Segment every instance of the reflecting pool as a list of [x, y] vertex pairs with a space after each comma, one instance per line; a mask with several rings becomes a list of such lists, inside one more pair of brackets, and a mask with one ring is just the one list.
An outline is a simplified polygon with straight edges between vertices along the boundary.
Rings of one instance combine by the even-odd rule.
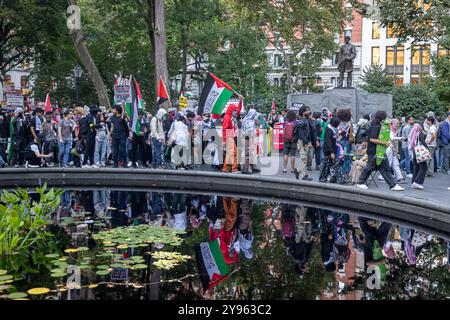
[[3, 192], [1, 197], [0, 238], [0, 299], [47, 299], [70, 300], [119, 299], [294, 299], [349, 300], [372, 299], [448, 299], [450, 295], [449, 241], [413, 228], [371, 218], [355, 213], [346, 213], [300, 205], [221, 196], [150, 191], [92, 190], [42, 190], [30, 191]]

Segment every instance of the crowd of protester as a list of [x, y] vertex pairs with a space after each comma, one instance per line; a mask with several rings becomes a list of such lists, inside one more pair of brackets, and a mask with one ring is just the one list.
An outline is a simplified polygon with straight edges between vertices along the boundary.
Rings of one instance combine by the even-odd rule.
[[[2, 109], [0, 115], [0, 166], [17, 167], [21, 166], [32, 167], [50, 166], [96, 168], [110, 166], [114, 167], [192, 169], [202, 164], [207, 164], [223, 172], [250, 174], [259, 172], [257, 157], [268, 155], [267, 146], [271, 139], [272, 128], [278, 126], [282, 128], [283, 162], [283, 173], [287, 174], [290, 163], [290, 171], [298, 179], [311, 181], [310, 172], [314, 169], [319, 172], [319, 181], [344, 184], [352, 183], [366, 190], [369, 179], [387, 183], [393, 191], [402, 191], [400, 185], [410, 181], [413, 188], [424, 189], [424, 178], [433, 176], [437, 171], [448, 174], [450, 153], [450, 113], [439, 119], [431, 111], [419, 120], [409, 116], [398, 119], [387, 119], [387, 112], [381, 111], [368, 114], [356, 122], [349, 108], [336, 109], [332, 112], [326, 108], [314, 113], [306, 105], [297, 110], [284, 110], [279, 114], [273, 111], [267, 115], [260, 113], [256, 105], [249, 105], [244, 113], [241, 99], [238, 105], [230, 104], [222, 115], [197, 114], [192, 110], [179, 110], [169, 105], [160, 107], [155, 114], [139, 109], [137, 120], [140, 130], [131, 130], [131, 118], [120, 104], [109, 110], [93, 106], [58, 109], [45, 112], [39, 107], [26, 113], [21, 107], [11, 110]], [[381, 130], [389, 130], [387, 139], [380, 139]], [[298, 154], [301, 162], [295, 162]], [[378, 177], [373, 173], [379, 171]], [[377, 155], [381, 148], [381, 156]]]

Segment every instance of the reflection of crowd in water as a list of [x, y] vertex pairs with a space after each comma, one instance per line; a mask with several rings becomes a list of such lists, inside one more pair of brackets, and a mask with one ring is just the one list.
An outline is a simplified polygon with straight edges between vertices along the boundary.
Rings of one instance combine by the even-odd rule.
[[76, 216], [81, 213], [88, 213], [93, 217], [92, 221], [106, 217], [106, 221], [110, 227], [115, 227], [142, 224], [149, 224], [155, 226], [167, 226], [186, 233], [182, 237], [188, 237], [203, 224], [207, 224], [209, 229], [209, 242], [219, 238], [226, 259], [230, 264], [236, 262], [239, 252], [247, 259], [253, 259], [253, 239], [251, 214], [253, 202], [252, 200], [218, 196], [209, 196], [193, 194], [158, 192], [135, 192], [111, 190], [95, 190], [93, 191], [65, 191], [62, 197], [61, 207], [58, 211], [58, 217]]
[[[182, 237], [189, 237], [202, 225], [208, 227], [208, 239], [200, 239], [212, 241], [218, 239], [226, 264], [236, 265], [240, 257], [249, 260], [254, 258], [254, 248], [258, 247], [262, 248], [275, 237], [281, 236], [288, 255], [295, 263], [294, 274], [301, 275], [310, 272], [308, 267], [312, 260], [312, 253], [314, 248], [320, 252], [320, 258], [325, 272], [340, 274], [346, 270], [347, 265], [352, 265], [355, 273], [351, 282], [344, 285], [354, 288], [358, 278], [368, 278], [370, 265], [384, 270], [394, 282], [399, 263], [408, 268], [423, 266], [422, 254], [435, 245], [444, 246], [443, 240], [420, 231], [403, 226], [328, 210], [289, 204], [279, 204], [269, 205], [267, 213], [272, 220], [273, 232], [265, 233], [269, 238], [258, 244], [254, 241], [252, 217], [255, 213], [253, 200], [229, 197], [192, 194], [159, 192], [139, 192], [100, 190], [93, 191], [66, 191], [62, 197], [62, 204], [58, 213], [59, 217], [74, 216], [86, 211], [96, 218], [107, 217], [106, 221], [109, 227], [114, 227], [141, 224], [150, 224], [156, 226], [167, 226], [186, 232]], [[441, 262], [448, 265], [449, 257], [441, 256]], [[446, 242], [447, 254], [450, 257], [450, 243]], [[258, 226], [270, 230], [269, 223]], [[77, 225], [77, 233], [80, 229], [84, 225]]]
[[[391, 279], [395, 281], [396, 268], [398, 264], [421, 267], [421, 253], [438, 242], [443, 245], [440, 239], [426, 233], [406, 227], [362, 217], [321, 209], [284, 204], [274, 209], [279, 211], [279, 216], [281, 224], [279, 229], [288, 252], [295, 262], [295, 272], [301, 275], [308, 271], [308, 264], [311, 260], [311, 255], [314, 245], [318, 242], [324, 270], [328, 272], [340, 272], [345, 270], [345, 266], [349, 261], [352, 254], [363, 256], [363, 263], [360, 267], [360, 271], [365, 272], [370, 265], [380, 268], [382, 273], [386, 273], [393, 275]], [[446, 242], [447, 257], [442, 256], [438, 258], [449, 266], [450, 248], [450, 243]], [[370, 276], [369, 271], [366, 276]]]

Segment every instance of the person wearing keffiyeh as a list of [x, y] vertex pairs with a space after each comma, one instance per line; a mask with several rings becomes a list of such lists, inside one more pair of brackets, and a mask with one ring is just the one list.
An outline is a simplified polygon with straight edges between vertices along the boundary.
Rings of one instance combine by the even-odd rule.
[[339, 134], [338, 128], [340, 121], [338, 118], [332, 118], [325, 131], [324, 142], [323, 146], [324, 160], [321, 164], [320, 171], [319, 182], [327, 182], [331, 171], [332, 171], [332, 175], [329, 182], [337, 182], [341, 177], [341, 165], [337, 155], [338, 151], [337, 141]]
[[408, 150], [412, 153], [413, 157], [412, 157], [414, 165], [413, 170], [412, 184], [411, 187], [415, 189], [424, 189], [423, 184], [428, 170], [427, 161], [418, 162], [415, 148], [419, 145], [424, 145], [427, 149], [428, 147], [425, 141], [426, 136], [421, 125], [417, 123], [413, 125], [413, 126], [409, 134], [408, 139]]

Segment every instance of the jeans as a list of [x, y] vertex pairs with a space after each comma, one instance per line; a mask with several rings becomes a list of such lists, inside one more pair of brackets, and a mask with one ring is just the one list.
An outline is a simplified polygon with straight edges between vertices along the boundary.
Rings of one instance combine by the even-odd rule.
[[407, 146], [406, 148], [402, 148], [403, 155], [403, 159], [400, 163], [400, 167], [403, 168], [405, 168], [406, 172], [407, 175], [411, 174], [411, 168], [410, 163], [411, 161], [409, 151]]
[[104, 166], [106, 165], [107, 155], [108, 142], [108, 137], [107, 137], [103, 139], [96, 139], [94, 155], [94, 161], [95, 165], [100, 166], [100, 165]]
[[446, 145], [443, 145], [442, 148], [442, 170], [446, 172], [447, 171], [449, 170], [450, 151], [450, 143]]
[[125, 163], [123, 164], [126, 165], [126, 143], [127, 137], [125, 136], [121, 136], [117, 137], [113, 137], [112, 140], [112, 145], [113, 155], [112, 155], [114, 163], [114, 166], [117, 167], [118, 165], [119, 160], [121, 160]]
[[89, 165], [93, 165], [94, 163], [95, 140], [95, 134], [88, 134], [85, 138], [85, 147], [86, 147], [83, 161], [83, 165], [84, 165], [88, 164], [88, 160], [89, 161]]
[[163, 144], [161, 143], [156, 139], [152, 137], [151, 139], [152, 143], [152, 160], [153, 165], [159, 165], [163, 164]]
[[58, 160], [60, 164], [60, 166], [65, 167], [67, 167], [68, 163], [69, 155], [72, 145], [72, 140], [67, 140], [62, 142], [59, 142], [58, 147], [59, 151], [58, 156]]

